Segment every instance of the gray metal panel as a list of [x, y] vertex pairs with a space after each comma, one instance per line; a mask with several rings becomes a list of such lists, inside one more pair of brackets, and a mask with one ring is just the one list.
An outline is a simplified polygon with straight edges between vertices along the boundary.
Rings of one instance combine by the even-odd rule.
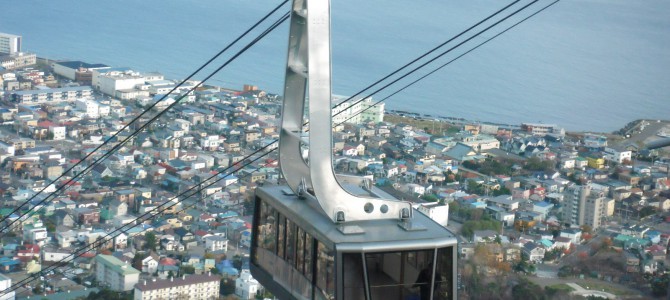
[[457, 245], [457, 239], [455, 235], [439, 224], [421, 213], [415, 213], [412, 221], [424, 226], [426, 230], [414, 231], [405, 231], [397, 225], [399, 221], [391, 219], [377, 219], [365, 220], [347, 223], [347, 225], [353, 225], [358, 226], [364, 230], [363, 234], [344, 235], [337, 227], [341, 225], [332, 223], [329, 218], [313, 209], [319, 204], [309, 197], [301, 201], [298, 197], [283, 193], [284, 186], [267, 185], [257, 188], [256, 194], [282, 214], [329, 247], [340, 252], [373, 252], [413, 250], [438, 248]]
[[[294, 0], [292, 10], [289, 40], [280, 141], [280, 165], [287, 183], [296, 193], [308, 189], [312, 190], [322, 210], [331, 220], [336, 221], [338, 213], [343, 213], [345, 222], [373, 219], [399, 219], [403, 209], [412, 214], [411, 203], [401, 201], [375, 198], [363, 198], [349, 194], [339, 183], [335, 175], [332, 160], [331, 60], [330, 27], [330, 2], [326, 0]], [[309, 132], [309, 163], [305, 162], [300, 151], [302, 142], [300, 138], [305, 121], [304, 114], [307, 98], [310, 102], [308, 106]], [[303, 182], [306, 186], [300, 187]], [[379, 209], [384, 206], [384, 210]]]

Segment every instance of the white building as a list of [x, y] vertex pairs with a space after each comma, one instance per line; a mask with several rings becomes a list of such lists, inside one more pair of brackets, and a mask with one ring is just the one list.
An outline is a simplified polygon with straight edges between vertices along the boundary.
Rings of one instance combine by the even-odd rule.
[[150, 274], [152, 274], [156, 272], [158, 267], [158, 261], [151, 254], [144, 259], [142, 261], [142, 272]]
[[210, 135], [200, 139], [200, 144], [203, 149], [214, 149], [218, 148], [221, 142], [222, 142], [218, 135]]
[[423, 203], [418, 206], [417, 209], [424, 214], [438, 223], [443, 226], [447, 226], [448, 222], [449, 207], [448, 204], [430, 203]]
[[239, 276], [236, 280], [235, 294], [242, 300], [248, 300], [255, 299], [255, 297], [258, 292], [260, 285], [258, 281], [253, 278], [249, 270], [243, 269]]
[[358, 124], [369, 122], [379, 123], [383, 121], [385, 105], [383, 102], [376, 104], [371, 98], [367, 98], [361, 102], [361, 98], [355, 98], [339, 105], [343, 101], [348, 98], [344, 96], [337, 96], [333, 95], [333, 102], [339, 104], [331, 110], [333, 115], [332, 119], [334, 124], [338, 124], [344, 122]]
[[180, 278], [160, 279], [154, 279], [151, 281], [143, 281], [143, 283], [137, 283], [134, 288], [134, 300], [164, 299], [179, 299], [202, 300], [209, 300], [218, 299], [219, 295], [220, 283], [221, 277], [209, 274], [197, 274], [185, 276]]
[[227, 251], [228, 240], [226, 238], [218, 236], [212, 236], [205, 238], [205, 240], [206, 250], [211, 252], [212, 251]]
[[133, 289], [133, 286], [139, 282], [140, 271], [135, 269], [130, 265], [125, 263], [113, 256], [100, 254], [95, 257], [96, 265], [96, 280], [100, 283], [107, 286], [114, 291], [128, 291]]
[[23, 228], [23, 234], [24, 240], [28, 241], [32, 244], [37, 244], [43, 247], [47, 241], [48, 237], [48, 233], [46, 227], [43, 226], [42, 222], [35, 222], [37, 223], [25, 225]]
[[607, 161], [611, 161], [619, 163], [619, 164], [626, 160], [631, 160], [632, 155], [632, 151], [623, 149], [618, 149], [611, 147], [605, 147], [604, 152], [604, 156], [603, 156]]
[[[0, 292], [4, 292], [12, 287], [11, 279], [10, 278], [5, 276], [5, 275], [0, 274]], [[12, 291], [7, 293], [0, 296], [0, 300], [14, 300], [15, 298], [15, 293], [16, 292]]]
[[92, 89], [87, 86], [78, 86], [74, 87], [54, 88], [39, 89], [35, 90], [17, 91], [13, 92], [10, 96], [10, 100], [19, 104], [34, 104], [66, 102], [72, 102], [78, 99], [85, 98], [91, 98], [92, 94]]
[[92, 100], [86, 99], [78, 99], [75, 101], [76, 109], [80, 111], [88, 117], [91, 118], [96, 119], [100, 117], [99, 110], [99, 104], [96, 102]]
[[49, 133], [50, 131], [53, 135], [53, 140], [64, 140], [66, 137], [66, 127], [64, 126], [50, 126], [49, 129]]
[[65, 61], [63, 62], [56, 62], [51, 65], [53, 69], [54, 73], [67, 78], [71, 80], [77, 80], [77, 72], [81, 69], [93, 70], [94, 69], [107, 69], [111, 67], [103, 64], [91, 64], [80, 61]]
[[21, 52], [21, 47], [22, 37], [20, 36], [4, 33], [0, 33], [0, 54], [11, 55], [17, 54], [17, 53]]
[[116, 91], [133, 89], [137, 86], [144, 85], [145, 79], [140, 73], [127, 68], [110, 68], [108, 69], [102, 69], [92, 70], [92, 83], [95, 88], [106, 95], [112, 96], [116, 96]]
[[73, 259], [74, 255], [72, 255], [71, 251], [64, 250], [61, 248], [57, 248], [59, 249], [43, 249], [41, 253], [43, 262], [59, 262], [68, 260], [68, 261]]

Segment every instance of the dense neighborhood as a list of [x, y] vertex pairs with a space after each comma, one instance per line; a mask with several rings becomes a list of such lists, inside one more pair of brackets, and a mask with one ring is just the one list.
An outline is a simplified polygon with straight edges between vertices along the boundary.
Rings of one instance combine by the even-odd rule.
[[[239, 90], [166, 79], [159, 73], [78, 61], [52, 61], [9, 50], [0, 60], [0, 177], [1, 225], [0, 290], [12, 290], [0, 299], [236, 299], [272, 298], [248, 271], [254, 189], [257, 185], [282, 183], [275, 152], [281, 109], [281, 97], [248, 84]], [[494, 124], [400, 111], [386, 111], [384, 103], [335, 95], [333, 103], [345, 103], [334, 109], [333, 150], [337, 172], [369, 177], [377, 187], [398, 199], [412, 201], [418, 210], [459, 235], [459, 296], [466, 298], [488, 298], [537, 294], [552, 299], [586, 296], [609, 297], [665, 296], [668, 290], [667, 257], [670, 235], [670, 151], [646, 149], [647, 144], [668, 135], [670, 123], [660, 120], [637, 120], [616, 133], [571, 133], [554, 124], [524, 123], [517, 125]], [[159, 119], [151, 119], [170, 107]]]

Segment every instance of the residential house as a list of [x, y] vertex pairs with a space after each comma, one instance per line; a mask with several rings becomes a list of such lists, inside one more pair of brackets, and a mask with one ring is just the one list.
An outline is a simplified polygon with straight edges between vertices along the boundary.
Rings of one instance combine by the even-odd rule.
[[524, 254], [528, 257], [530, 262], [539, 263], [543, 261], [546, 250], [544, 248], [533, 242], [528, 242], [524, 244], [522, 249]]
[[256, 299], [256, 295], [258, 292], [261, 286], [258, 281], [254, 279], [249, 270], [243, 269], [239, 276], [236, 280], [236, 284], [235, 293], [240, 299], [245, 300], [249, 300]]
[[227, 252], [228, 241], [226, 238], [218, 236], [210, 236], [205, 238], [204, 238], [206, 250], [210, 252], [219, 251]]
[[159, 257], [153, 252], [151, 252], [147, 257], [143, 259], [141, 263], [142, 267], [142, 271], [143, 273], [154, 274], [157, 270], [158, 269]]

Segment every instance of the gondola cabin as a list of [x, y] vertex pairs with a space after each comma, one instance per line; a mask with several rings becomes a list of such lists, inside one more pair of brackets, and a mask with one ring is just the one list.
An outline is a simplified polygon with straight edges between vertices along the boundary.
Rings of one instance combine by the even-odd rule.
[[256, 212], [254, 217], [250, 268], [253, 275], [260, 283], [280, 299], [378, 299], [382, 300], [431, 299], [455, 299], [456, 283], [457, 238], [440, 225], [421, 213], [415, 212], [411, 227], [406, 228], [394, 219], [358, 221], [343, 225], [334, 223], [306, 200], [301, 200], [285, 186], [267, 186], [256, 189]]
[[335, 174], [333, 167], [331, 85], [330, 4], [328, 0], [293, 0], [292, 7], [279, 144], [279, 160], [285, 185], [266, 185], [256, 189], [252, 235], [250, 268], [253, 276], [267, 289], [280, 299], [394, 300], [421, 299], [456, 299], [456, 266], [457, 238], [449, 231], [413, 208], [411, 203], [394, 199], [375, 190], [369, 179], [349, 175]]

